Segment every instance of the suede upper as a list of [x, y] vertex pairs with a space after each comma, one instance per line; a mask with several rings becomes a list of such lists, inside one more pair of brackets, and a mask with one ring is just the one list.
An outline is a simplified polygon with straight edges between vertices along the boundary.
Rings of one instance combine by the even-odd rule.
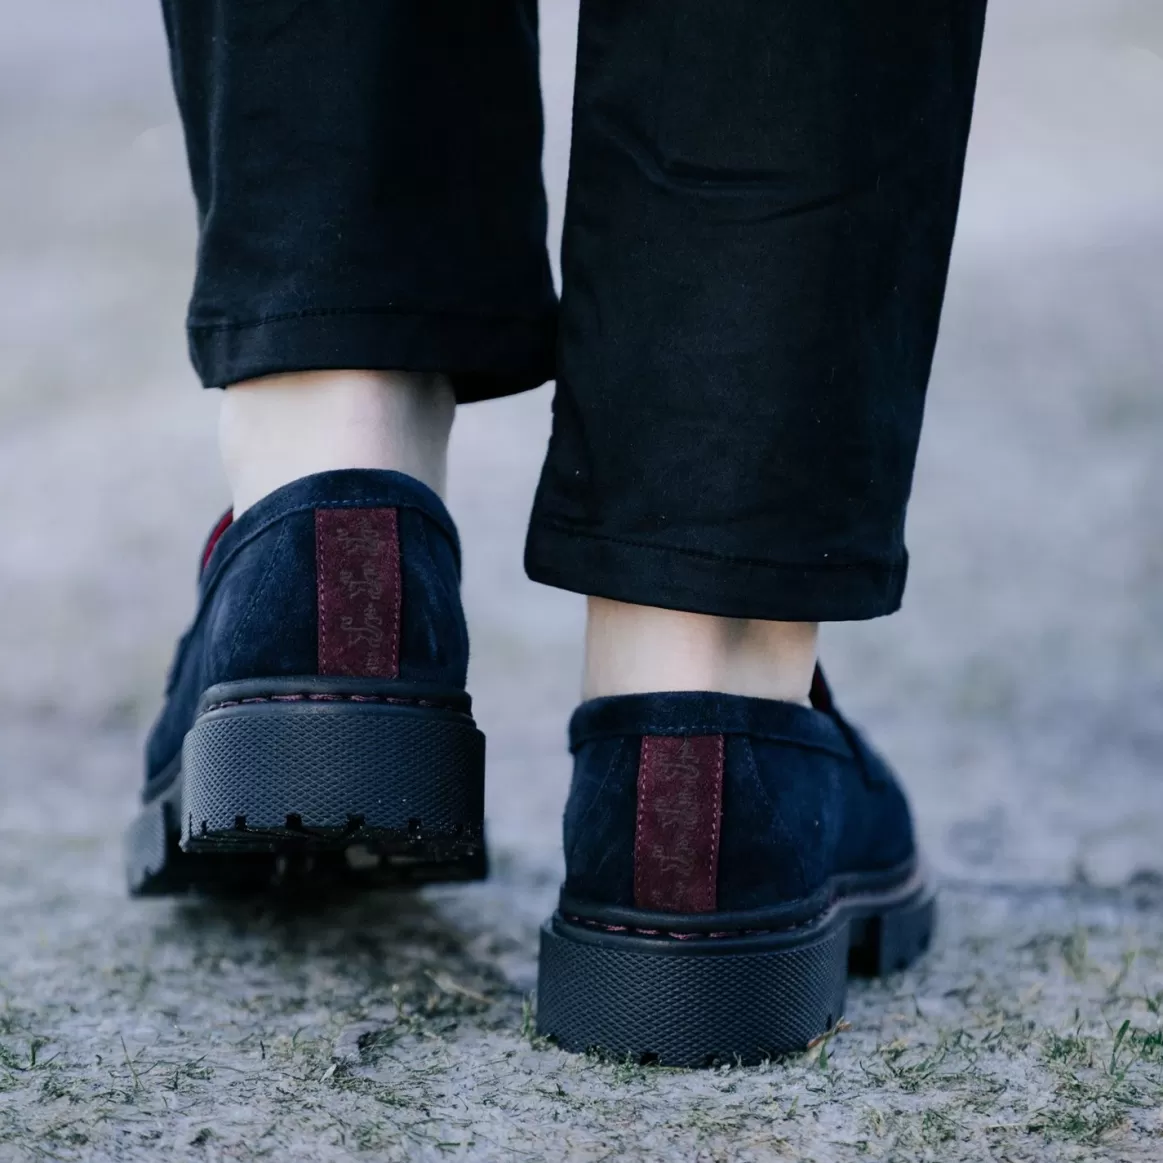
[[627, 908], [635, 907], [636, 830], [641, 830], [639, 777], [643, 737], [722, 736], [721, 818], [717, 835], [717, 911], [752, 910], [794, 903], [823, 890], [831, 878], [856, 873], [878, 873], [907, 866], [915, 852], [910, 813], [902, 791], [886, 764], [834, 710], [817, 710], [793, 704], [712, 693], [684, 692], [602, 698], [582, 704], [573, 715], [569, 735], [576, 766], [564, 820], [566, 875], [564, 892], [572, 901]]
[[149, 736], [146, 751], [147, 784], [166, 769], [180, 750], [202, 692], [214, 684], [242, 679], [311, 676], [319, 674], [316, 542], [316, 509], [393, 508], [398, 512], [402, 608], [398, 679], [464, 689], [468, 659], [468, 637], [460, 599], [460, 547], [454, 523], [442, 501], [421, 482], [400, 473], [375, 470], [345, 470], [304, 477], [268, 495], [227, 526], [213, 544], [199, 579], [197, 614], [178, 646], [167, 684], [166, 703]]

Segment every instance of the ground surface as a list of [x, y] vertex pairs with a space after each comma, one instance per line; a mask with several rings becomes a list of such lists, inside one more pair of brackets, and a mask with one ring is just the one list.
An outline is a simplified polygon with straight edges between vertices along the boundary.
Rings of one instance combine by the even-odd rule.
[[[171, 642], [189, 613], [196, 547], [224, 501], [213, 450], [214, 399], [198, 393], [184, 361], [181, 318], [192, 258], [191, 218], [157, 15], [150, 0], [0, 0], [0, 712], [0, 1159], [496, 1158], [901, 1159], [1157, 1159], [1163, 1156], [1163, 275], [1163, 19], [1154, 0], [1008, 0], [994, 5], [959, 241], [910, 528], [914, 565], [906, 612], [887, 622], [829, 630], [825, 657], [846, 703], [898, 762], [913, 792], [927, 847], [945, 880], [943, 925], [935, 952], [916, 972], [852, 990], [845, 1029], [804, 1059], [755, 1070], [683, 1074], [591, 1063], [540, 1046], [529, 1034], [536, 926], [553, 901], [559, 867], [557, 819], [566, 784], [562, 723], [575, 698], [580, 602], [525, 582], [519, 569], [522, 529], [547, 425], [548, 391], [465, 412], [458, 424], [452, 500], [467, 546], [466, 594], [474, 635], [473, 688], [491, 747], [489, 815], [498, 873], [487, 885], [287, 916], [277, 907], [126, 901], [117, 846], [137, 788], [139, 740], [154, 709]], [[564, 179], [573, 3], [545, 0], [548, 173], [557, 208]]]

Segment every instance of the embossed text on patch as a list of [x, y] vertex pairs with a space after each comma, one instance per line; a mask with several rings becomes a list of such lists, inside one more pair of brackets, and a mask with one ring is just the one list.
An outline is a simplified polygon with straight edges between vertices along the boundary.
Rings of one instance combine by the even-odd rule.
[[397, 508], [336, 508], [315, 510], [318, 593], [318, 661], [320, 674], [398, 678], [402, 595], [398, 513]]
[[640, 908], [683, 913], [710, 912], [716, 908], [724, 755], [724, 736], [647, 736], [642, 739], [639, 767], [634, 865], [635, 877], [635, 904]]

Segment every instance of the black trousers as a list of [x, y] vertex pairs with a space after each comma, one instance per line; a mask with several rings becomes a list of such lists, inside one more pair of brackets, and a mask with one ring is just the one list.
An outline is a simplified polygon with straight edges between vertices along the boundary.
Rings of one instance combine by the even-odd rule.
[[525, 565], [535, 581], [623, 601], [730, 616], [790, 620], [860, 619], [893, 612], [901, 600], [907, 565], [903, 527], [956, 217], [986, 0], [583, 0], [560, 309], [546, 256], [536, 0], [163, 0], [200, 221], [197, 274], [188, 323], [193, 362], [208, 387], [275, 372], [329, 367], [445, 371], [463, 402], [495, 397], [557, 379], [552, 437], [531, 520]]

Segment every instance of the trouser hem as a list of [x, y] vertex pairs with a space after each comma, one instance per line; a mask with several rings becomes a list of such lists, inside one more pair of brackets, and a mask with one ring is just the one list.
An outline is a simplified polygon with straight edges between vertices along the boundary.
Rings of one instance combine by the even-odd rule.
[[726, 617], [805, 622], [864, 620], [891, 614], [900, 608], [907, 572], [907, 554], [903, 550], [896, 561], [818, 566], [789, 564], [724, 557], [671, 546], [660, 546], [583, 533], [536, 519], [531, 525], [526, 545], [525, 568], [531, 580], [569, 591], [636, 604]]
[[556, 311], [537, 317], [456, 315], [418, 312], [321, 310], [290, 313], [245, 323], [190, 324], [188, 330], [190, 351], [195, 370], [206, 387], [217, 387], [272, 374], [301, 371], [352, 369], [440, 372], [450, 376], [459, 403], [495, 398], [531, 389], [555, 378]]

